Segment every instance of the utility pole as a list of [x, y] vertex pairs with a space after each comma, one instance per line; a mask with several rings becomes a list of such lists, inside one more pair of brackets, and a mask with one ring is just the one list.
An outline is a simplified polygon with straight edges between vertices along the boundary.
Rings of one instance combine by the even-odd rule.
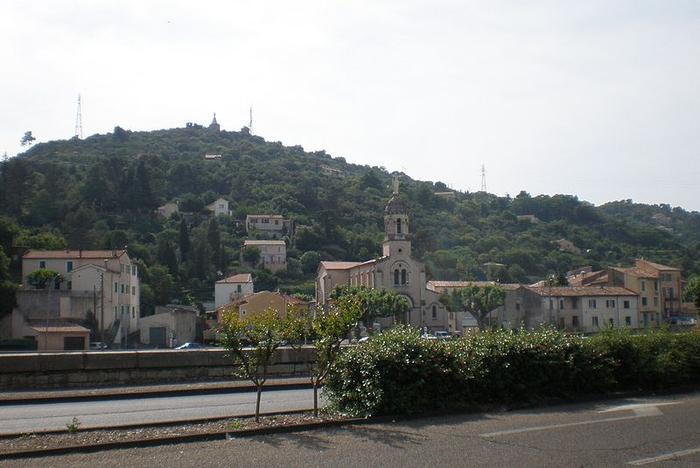
[[[101, 310], [99, 327], [100, 333], [100, 340], [104, 345], [104, 272], [100, 272], [100, 279], [101, 287], [100, 291], [101, 299], [101, 306], [100, 310]], [[106, 260], [105, 265], [106, 267]]]
[[77, 111], [76, 116], [74, 136], [80, 139], [84, 138], [83, 137], [82, 117], [81, 106], [81, 97], [79, 93], [77, 101]]

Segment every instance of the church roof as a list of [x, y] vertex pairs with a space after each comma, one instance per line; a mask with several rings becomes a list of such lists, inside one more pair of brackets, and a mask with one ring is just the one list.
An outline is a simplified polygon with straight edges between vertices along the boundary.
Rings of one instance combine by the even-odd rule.
[[327, 270], [342, 270], [349, 269], [362, 264], [362, 262], [358, 262], [336, 261], [323, 261], [319, 263]]
[[408, 210], [407, 206], [404, 200], [400, 198], [398, 194], [394, 194], [390, 199], [387, 204], [385, 208], [385, 214], [389, 215], [394, 214], [407, 214]]

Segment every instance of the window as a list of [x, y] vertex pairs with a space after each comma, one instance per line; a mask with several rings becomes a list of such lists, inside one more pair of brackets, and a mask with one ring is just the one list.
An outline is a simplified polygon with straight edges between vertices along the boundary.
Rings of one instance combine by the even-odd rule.
[[643, 306], [647, 306], [648, 301], [646, 297], [642, 297], [642, 304]]
[[659, 289], [659, 286], [658, 281], [655, 281], [654, 284], [654, 289], [657, 293]]
[[46, 267], [46, 262], [42, 260], [43, 261], [39, 261], [39, 268], [41, 269], [45, 269]]
[[625, 319], [625, 325], [627, 326], [631, 326], [631, 316], [626, 316]]
[[397, 285], [399, 284], [399, 277], [400, 273], [398, 269], [395, 269], [394, 272], [394, 284]]
[[135, 295], [135, 286], [132, 286], [132, 295], [136, 296]]
[[120, 290], [121, 294], [124, 294], [125, 292], [125, 285], [123, 284], [120, 285]]
[[432, 307], [432, 318], [435, 319], [437, 318], [437, 308], [434, 304]]
[[597, 307], [597, 300], [595, 299], [589, 299], [588, 302], [588, 307], [591, 309], [596, 309]]
[[400, 218], [396, 220], [396, 230], [397, 234], [401, 234], [402, 233], [402, 229], [401, 220]]
[[654, 306], [658, 306], [659, 302], [659, 298], [658, 297], [654, 297], [653, 300]]
[[645, 291], [646, 289], [645, 285], [645, 281], [642, 280], [640, 283], [641, 284], [640, 288], [641, 286], [641, 291]]
[[114, 292], [117, 293], [118, 291], [118, 284], [116, 281], [114, 284]]
[[516, 310], [519, 311], [520, 309], [520, 303], [518, 302], [516, 302]]
[[610, 303], [611, 301], [611, 308], [615, 308], [615, 300], [611, 300]]
[[597, 316], [593, 316], [592, 319], [592, 323], [593, 327], [599, 327], [599, 323], [598, 318]]
[[66, 270], [67, 272], [71, 272], [73, 269], [73, 261], [67, 261], [66, 264]]
[[615, 319], [611, 318], [609, 320], [609, 325], [612, 327], [614, 327], [614, 320]]
[[404, 269], [402, 269], [401, 272], [401, 284], [407, 284], [407, 271]]
[[239, 283], [239, 285], [237, 285], [236, 289], [238, 293], [241, 293], [242, 291], [242, 287]]
[[578, 307], [578, 298], [576, 297], [572, 297], [571, 300], [573, 309], [577, 309]]
[[560, 299], [559, 302], [559, 309], [564, 309], [564, 299]]
[[572, 326], [575, 328], [579, 327], [579, 317], [575, 315], [573, 316], [572, 317]]
[[277, 220], [275, 220], [275, 225], [279, 225], [279, 221]]
[[72, 290], [72, 281], [68, 281], [67, 284], [67, 288], [68, 290]]
[[136, 265], [132, 265], [132, 275], [135, 276], [137, 275], [137, 269]]
[[625, 300], [623, 303], [623, 307], [626, 309], [629, 309], [630, 307], [630, 302], [629, 300]]
[[132, 319], [135, 318], [135, 308], [136, 307], [132, 306]]

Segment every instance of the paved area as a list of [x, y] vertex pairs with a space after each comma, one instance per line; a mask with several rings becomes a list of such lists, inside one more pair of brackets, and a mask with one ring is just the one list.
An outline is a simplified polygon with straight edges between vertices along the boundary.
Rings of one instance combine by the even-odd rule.
[[[204, 418], [209, 418], [244, 415], [254, 413], [256, 396], [254, 391], [222, 394], [214, 394], [107, 400], [11, 405], [0, 406], [0, 434], [25, 433], [46, 430], [63, 430], [74, 416], [79, 419], [82, 428], [102, 427]], [[307, 409], [313, 407], [313, 393], [311, 389], [296, 389], [294, 390], [271, 390], [263, 391], [261, 411], [266, 412]]]
[[[249, 390], [255, 386], [248, 380], [236, 380], [233, 381], [193, 382], [187, 383], [107, 387], [40, 390], [12, 391], [3, 391], [0, 395], [0, 405], [28, 401], [39, 400], [43, 401], [52, 400], [62, 400], [76, 398], [105, 398], [121, 396], [131, 396], [148, 395], [160, 393], [192, 393], [219, 392], [243, 390]], [[265, 387], [304, 386], [310, 386], [309, 378], [290, 378], [268, 379]]]
[[474, 466], [495, 467], [595, 467], [621, 466], [700, 467], [700, 393], [673, 396], [607, 401], [596, 404], [581, 404], [512, 412], [427, 418], [387, 424], [361, 425], [291, 434], [269, 435], [237, 440], [155, 447], [0, 462], [0, 467], [18, 466], [45, 467], [87, 467], [117, 465], [127, 467], [142, 467], [156, 462], [169, 467], [291, 466], [376, 467]]

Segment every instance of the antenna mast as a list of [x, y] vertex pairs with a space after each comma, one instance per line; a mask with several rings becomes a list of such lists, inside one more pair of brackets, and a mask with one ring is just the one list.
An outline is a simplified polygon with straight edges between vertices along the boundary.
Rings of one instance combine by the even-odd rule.
[[81, 106], [81, 97], [79, 93], [77, 101], [77, 112], [76, 116], [74, 136], [80, 139], [84, 138], [83, 137], [82, 117]]
[[249, 111], [249, 125], [248, 127], [251, 134], [253, 133], [253, 111], [252, 106], [251, 104]]
[[486, 176], [485, 165], [482, 164], [481, 173], [481, 191], [485, 192], [487, 191], [486, 186]]

